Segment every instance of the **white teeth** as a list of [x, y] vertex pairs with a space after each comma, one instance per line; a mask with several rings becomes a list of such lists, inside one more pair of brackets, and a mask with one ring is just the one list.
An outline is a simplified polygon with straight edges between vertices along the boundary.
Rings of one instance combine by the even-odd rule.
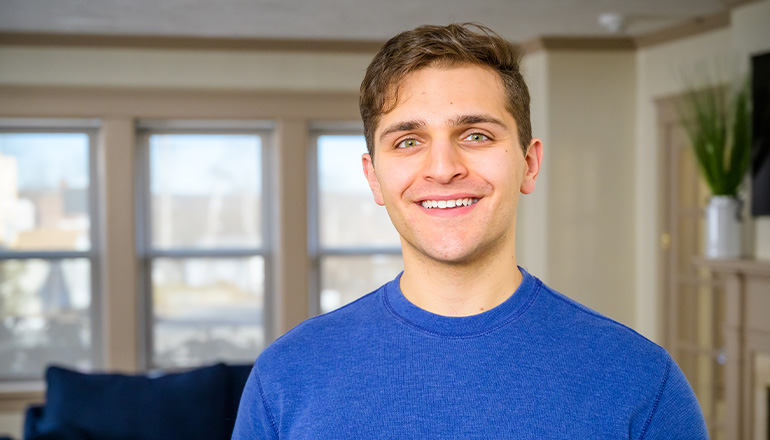
[[437, 208], [442, 209], [452, 208], [465, 206], [469, 206], [479, 201], [475, 198], [460, 198], [462, 199], [450, 200], [427, 200], [422, 202], [421, 204], [424, 208], [431, 209]]

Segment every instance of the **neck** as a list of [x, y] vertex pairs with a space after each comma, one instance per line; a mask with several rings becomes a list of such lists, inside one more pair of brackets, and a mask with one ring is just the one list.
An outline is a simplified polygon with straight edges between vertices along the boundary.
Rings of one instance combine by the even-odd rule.
[[404, 249], [404, 260], [405, 268], [400, 283], [401, 289], [405, 297], [416, 306], [435, 314], [446, 316], [469, 316], [481, 313], [499, 305], [511, 296], [521, 282], [523, 276], [517, 267], [514, 246], [506, 246], [498, 252], [492, 252], [485, 256], [466, 263], [448, 263], [428, 258], [421, 254]]

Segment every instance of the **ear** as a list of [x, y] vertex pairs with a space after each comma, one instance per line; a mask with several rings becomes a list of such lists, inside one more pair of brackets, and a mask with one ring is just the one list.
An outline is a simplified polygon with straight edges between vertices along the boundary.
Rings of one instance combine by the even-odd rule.
[[373, 194], [375, 202], [379, 205], [384, 207], [384, 201], [381, 190], [380, 185], [375, 172], [373, 161], [369, 153], [365, 153], [362, 157], [363, 170], [367, 180], [370, 188]]
[[542, 158], [542, 143], [540, 139], [536, 138], [532, 138], [526, 153], [525, 158], [526, 166], [521, 185], [520, 190], [522, 194], [529, 194], [534, 191], [537, 177], [540, 169]]

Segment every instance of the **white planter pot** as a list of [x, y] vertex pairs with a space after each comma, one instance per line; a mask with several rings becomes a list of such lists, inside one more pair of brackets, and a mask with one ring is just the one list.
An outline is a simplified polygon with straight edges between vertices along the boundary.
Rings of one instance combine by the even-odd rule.
[[706, 208], [706, 257], [716, 259], [741, 258], [741, 204], [739, 200], [730, 196], [712, 196]]

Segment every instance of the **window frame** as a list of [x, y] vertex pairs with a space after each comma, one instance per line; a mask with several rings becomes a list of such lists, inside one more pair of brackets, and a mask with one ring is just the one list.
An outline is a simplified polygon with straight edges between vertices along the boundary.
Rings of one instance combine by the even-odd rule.
[[[321, 136], [364, 136], [363, 125], [361, 121], [350, 122], [311, 122], [308, 132], [309, 150], [307, 167], [308, 171], [308, 188], [307, 192], [308, 210], [308, 251], [310, 260], [309, 283], [309, 301], [308, 308], [310, 316], [315, 316], [321, 314], [321, 289], [323, 282], [321, 271], [322, 259], [326, 257], [349, 257], [383, 255], [392, 256], [402, 256], [402, 250], [400, 246], [368, 246], [324, 247], [320, 241], [320, 193], [319, 156], [318, 141]], [[362, 172], [361, 179], [365, 179]]]
[[[139, 264], [136, 251], [137, 217], [135, 210], [136, 190], [136, 121], [146, 119], [179, 120], [193, 119], [255, 121], [269, 120], [275, 123], [270, 168], [274, 204], [271, 208], [271, 271], [273, 304], [268, 312], [273, 324], [269, 334], [279, 336], [308, 318], [309, 264], [307, 249], [307, 162], [308, 128], [313, 121], [354, 121], [360, 119], [358, 86], [329, 89], [322, 87], [311, 90], [301, 87], [280, 90], [255, 86], [245, 89], [156, 86], [84, 86], [75, 88], [61, 84], [0, 87], [0, 118], [24, 118], [97, 119], [102, 122], [98, 139], [99, 213], [101, 283], [98, 287], [103, 328], [100, 334], [103, 369], [137, 374], [145, 369], [140, 365]], [[29, 405], [44, 399], [43, 377], [33, 383], [0, 383], [0, 409], [22, 413]]]
[[[154, 362], [154, 320], [152, 274], [153, 260], [157, 258], [229, 258], [262, 257], [264, 266], [264, 288], [262, 324], [266, 346], [274, 339], [274, 324], [271, 312], [275, 298], [273, 292], [273, 245], [270, 233], [273, 229], [272, 220], [269, 210], [273, 205], [272, 177], [269, 164], [272, 160], [275, 131], [275, 123], [268, 121], [190, 120], [138, 120], [136, 124], [135, 138], [137, 146], [135, 172], [136, 253], [138, 260], [138, 338], [139, 342], [138, 355], [139, 366], [141, 370], [170, 369]], [[262, 190], [260, 207], [262, 240], [262, 247], [244, 248], [191, 249], [185, 248], [162, 250], [154, 249], [152, 245], [152, 213], [150, 171], [150, 136], [157, 134], [244, 135], [255, 135], [261, 138], [261, 184]]]
[[[0, 133], [30, 133], [34, 134], [53, 133], [71, 133], [86, 134], [88, 138], [88, 204], [90, 249], [86, 251], [64, 250], [9, 251], [0, 249], [0, 262], [18, 260], [38, 260], [59, 262], [70, 259], [84, 259], [89, 262], [90, 296], [89, 309], [90, 331], [90, 370], [96, 370], [104, 367], [104, 325], [101, 312], [102, 304], [101, 285], [102, 277], [100, 264], [101, 226], [98, 169], [98, 148], [101, 125], [101, 121], [97, 119], [67, 118], [0, 118]], [[0, 383], [6, 384], [11, 383], [30, 382], [39, 383], [43, 377], [35, 372], [22, 375], [0, 376]]]

